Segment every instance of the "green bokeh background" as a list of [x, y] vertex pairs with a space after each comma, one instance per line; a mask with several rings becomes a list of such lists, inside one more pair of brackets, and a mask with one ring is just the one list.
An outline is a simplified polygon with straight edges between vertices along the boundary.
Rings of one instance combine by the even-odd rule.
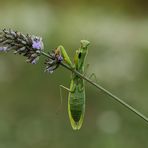
[[[0, 28], [11, 28], [26, 33], [34, 34], [43, 37], [46, 52], [60, 44], [64, 45], [72, 59], [81, 39], [86, 39], [90, 41], [89, 53], [86, 64], [89, 63], [88, 74], [95, 73], [100, 84], [148, 116], [148, 69], [147, 65], [148, 59], [148, 2], [145, 0], [120, 0], [122, 1], [112, 0], [109, 1], [105, 0], [94, 0], [90, 1], [86, 0], [77, 0], [73, 1], [59, 0], [29, 0], [23, 1], [19, 0], [5, 1], [0, 0]], [[59, 85], [62, 84], [68, 87], [70, 82], [70, 72], [61, 67], [51, 75], [44, 72], [44, 56], [37, 65], [26, 64], [23, 57], [10, 54], [0, 54], [0, 148], [78, 148], [82, 147], [89, 148], [143, 148], [148, 148], [148, 125], [142, 120], [119, 104], [115, 102], [92, 86], [86, 83], [86, 112], [83, 126], [80, 131], [73, 131], [70, 125], [67, 112], [67, 92], [63, 92], [63, 98], [62, 108], [59, 109], [60, 103]]]

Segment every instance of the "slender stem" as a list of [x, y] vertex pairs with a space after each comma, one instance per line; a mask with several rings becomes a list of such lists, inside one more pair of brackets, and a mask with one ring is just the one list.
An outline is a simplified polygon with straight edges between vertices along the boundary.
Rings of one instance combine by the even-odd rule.
[[[60, 65], [74, 73], [80, 77], [88, 82], [92, 85], [96, 87], [96, 88], [100, 90], [105, 94], [109, 95], [110, 97], [124, 106], [131, 111], [136, 114], [141, 118], [144, 119], [148, 124], [148, 118], [137, 110], [127, 103], [110, 92], [98, 84], [94, 82], [80, 73], [74, 69], [71, 68], [67, 65], [63, 63], [60, 63]], [[47, 53], [43, 52], [42, 51], [42, 55], [47, 56], [45, 57], [51, 58]]]

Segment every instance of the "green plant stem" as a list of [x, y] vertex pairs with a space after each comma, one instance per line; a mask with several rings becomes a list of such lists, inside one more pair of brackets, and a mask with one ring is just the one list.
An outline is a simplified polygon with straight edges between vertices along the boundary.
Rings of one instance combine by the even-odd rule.
[[[131, 111], [136, 114], [141, 118], [146, 121], [147, 124], [148, 122], [148, 118], [140, 112], [124, 101], [118, 97], [113, 94], [109, 91], [104, 88], [98, 84], [94, 82], [90, 79], [86, 77], [74, 69], [73, 69], [67, 65], [61, 62], [60, 65], [74, 73], [80, 77], [85, 80], [89, 83], [94, 86], [98, 89], [100, 90], [105, 94], [106, 94], [116, 101], [118, 102]], [[51, 58], [47, 53], [43, 52], [42, 51], [42, 55], [47, 56], [45, 57]]]

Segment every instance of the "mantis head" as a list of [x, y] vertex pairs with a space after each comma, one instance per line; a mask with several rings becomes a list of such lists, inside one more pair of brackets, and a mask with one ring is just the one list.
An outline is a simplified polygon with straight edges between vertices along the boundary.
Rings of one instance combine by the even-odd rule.
[[90, 43], [90, 42], [86, 40], [82, 40], [80, 41], [81, 45], [81, 48], [86, 49], [87, 49], [87, 48]]

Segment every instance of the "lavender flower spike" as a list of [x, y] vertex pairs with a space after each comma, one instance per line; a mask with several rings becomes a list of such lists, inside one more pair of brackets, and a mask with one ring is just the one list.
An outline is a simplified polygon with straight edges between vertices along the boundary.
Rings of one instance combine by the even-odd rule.
[[42, 38], [32, 35], [26, 34], [28, 35], [25, 35], [22, 33], [15, 31], [14, 31], [10, 29], [9, 29], [0, 30], [0, 51], [12, 51], [12, 49], [15, 54], [19, 54], [24, 56], [28, 58], [27, 59], [26, 61], [35, 65], [38, 60], [40, 55], [41, 55], [41, 51], [42, 51], [44, 47], [43, 45]]

